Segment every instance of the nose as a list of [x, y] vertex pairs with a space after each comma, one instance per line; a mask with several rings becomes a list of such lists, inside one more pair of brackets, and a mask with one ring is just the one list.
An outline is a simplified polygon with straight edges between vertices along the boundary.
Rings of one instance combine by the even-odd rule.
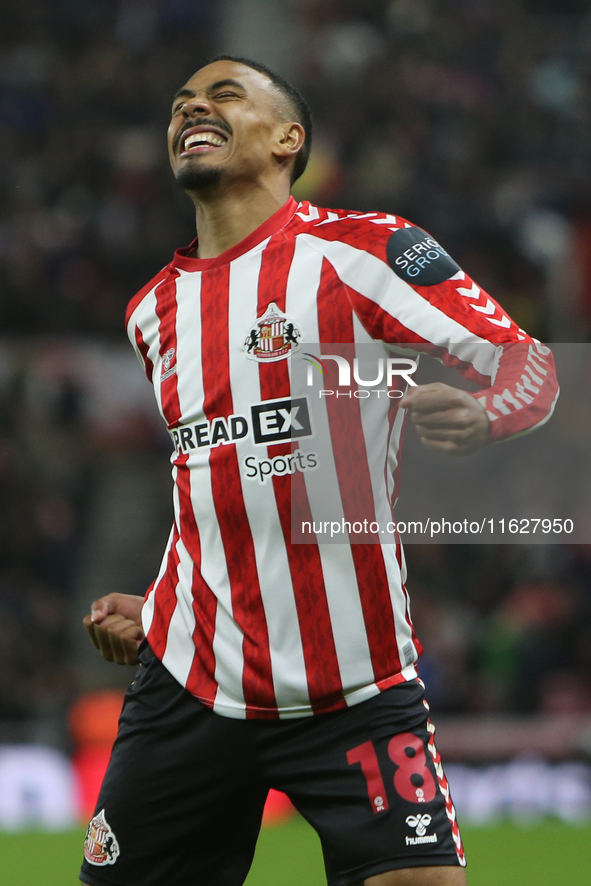
[[183, 106], [182, 112], [186, 119], [198, 115], [202, 115], [206, 116], [210, 114], [212, 109], [212, 104], [205, 94], [202, 93], [186, 100]]

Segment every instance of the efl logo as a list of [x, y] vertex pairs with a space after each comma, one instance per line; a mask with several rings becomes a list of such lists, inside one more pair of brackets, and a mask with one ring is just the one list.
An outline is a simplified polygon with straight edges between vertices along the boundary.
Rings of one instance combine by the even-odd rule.
[[256, 444], [269, 444], [287, 440], [291, 440], [312, 435], [310, 418], [306, 398], [300, 398], [269, 401], [251, 407], [253, 437]]

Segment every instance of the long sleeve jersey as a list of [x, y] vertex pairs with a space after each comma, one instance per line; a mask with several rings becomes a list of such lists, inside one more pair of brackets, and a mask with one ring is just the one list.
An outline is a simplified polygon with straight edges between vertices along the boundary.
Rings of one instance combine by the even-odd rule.
[[[558, 390], [550, 352], [522, 331], [493, 299], [466, 275], [432, 237], [403, 219], [385, 213], [329, 210], [291, 200], [244, 240], [215, 259], [194, 259], [195, 244], [176, 252], [173, 259], [128, 305], [127, 332], [154, 390], [158, 407], [173, 439], [174, 522], [159, 573], [147, 593], [142, 615], [145, 634], [155, 654], [182, 685], [218, 714], [240, 718], [273, 718], [311, 715], [358, 703], [397, 683], [417, 677], [415, 663], [421, 651], [411, 621], [402, 548], [396, 537], [389, 544], [293, 544], [290, 525], [292, 493], [313, 521], [315, 501], [314, 428], [307, 418], [306, 396], [292, 403], [291, 364], [306, 342], [333, 343], [426, 349], [479, 385], [474, 395], [489, 415], [491, 443], [524, 433], [544, 423], [552, 413]], [[405, 412], [394, 398], [358, 400], [358, 436], [371, 478], [376, 513], [386, 513], [396, 498], [398, 455]], [[262, 461], [273, 466], [268, 477], [256, 470]], [[336, 462], [319, 468], [340, 473]], [[334, 407], [325, 399], [327, 423]]]

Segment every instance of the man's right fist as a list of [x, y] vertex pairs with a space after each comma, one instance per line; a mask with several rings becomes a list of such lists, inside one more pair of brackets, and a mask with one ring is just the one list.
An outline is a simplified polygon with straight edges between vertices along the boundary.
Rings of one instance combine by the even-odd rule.
[[105, 660], [119, 664], [136, 665], [138, 661], [138, 647], [144, 638], [144, 634], [141, 624], [141, 611], [144, 601], [144, 597], [112, 593], [92, 603], [90, 615], [85, 616], [83, 621], [93, 644], [101, 653]]

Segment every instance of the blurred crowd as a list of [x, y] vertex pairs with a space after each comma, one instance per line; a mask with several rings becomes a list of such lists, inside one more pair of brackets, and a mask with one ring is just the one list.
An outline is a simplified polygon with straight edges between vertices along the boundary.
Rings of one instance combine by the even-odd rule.
[[65, 379], [60, 384], [47, 377], [42, 385], [30, 370], [34, 345], [4, 344], [0, 347], [0, 741], [11, 741], [21, 736], [24, 725], [60, 721], [75, 691], [74, 668], [69, 640], [69, 611], [73, 594], [78, 547], [83, 534], [85, 506], [91, 492], [87, 472], [88, 449], [83, 438], [82, 396], [73, 381]]
[[[156, 411], [151, 388], [138, 366], [133, 350], [121, 343], [66, 337], [0, 338], [0, 743], [26, 737], [61, 744], [69, 707], [81, 688], [89, 688], [79, 650], [85, 639], [80, 619], [94, 597], [117, 588], [110, 586], [108, 569], [101, 590], [88, 598], [93, 576], [87, 573], [109, 557], [108, 538], [120, 534], [125, 565], [140, 564], [124, 589], [130, 593], [143, 593], [159, 560], [170, 521], [167, 459], [169, 438]], [[131, 526], [127, 532], [105, 498], [104, 485], [109, 483], [109, 473], [130, 458], [149, 474], [135, 474], [134, 483], [150, 486], [162, 476], [164, 488], [160, 509], [138, 534]], [[132, 482], [130, 495], [141, 495]], [[136, 550], [125, 549], [127, 542], [135, 544]], [[151, 532], [159, 534], [155, 545]]]
[[409, 568], [409, 589], [413, 619], [425, 650], [418, 668], [428, 688], [429, 703], [436, 710], [451, 713], [525, 713], [568, 714], [591, 711], [591, 545], [562, 546], [558, 545], [422, 545], [405, 547]]
[[[93, 489], [89, 393], [68, 373], [40, 389], [32, 355], [40, 336], [59, 354], [60, 340], [89, 335], [123, 346], [123, 312], [130, 296], [169, 259], [173, 249], [193, 238], [192, 207], [170, 179], [164, 136], [172, 94], [196, 68], [224, 48], [221, 32], [222, 0], [4, 0], [0, 14], [0, 693], [0, 741], [3, 725], [64, 708], [76, 693], [77, 675], [68, 625]], [[591, 9], [583, 0], [285, 0], [296, 49], [289, 73], [310, 102], [316, 126], [316, 150], [295, 195], [328, 205], [392, 211], [426, 228], [531, 333], [547, 340], [586, 340], [591, 330]], [[426, 651], [421, 663], [434, 707], [444, 711], [591, 711], [591, 550], [583, 546], [423, 546], [408, 549], [412, 608]], [[126, 443], [162, 457], [160, 438], [139, 433]]]
[[190, 235], [191, 213], [184, 197], [171, 186], [165, 142], [171, 96], [194, 68], [213, 53], [216, 4], [205, 0], [32, 0], [26, 3], [5, 0], [0, 15], [0, 193], [2, 208], [0, 216], [0, 329], [16, 332], [78, 331], [122, 335], [122, 313], [132, 293], [169, 260], [171, 251]]
[[316, 114], [318, 156], [313, 191], [318, 202], [392, 211], [428, 229], [531, 333], [552, 341], [586, 340], [591, 327], [591, 11], [587, 0], [365, 0], [301, 0], [305, 34], [300, 83]]
[[[586, 0], [299, 0], [281, 0], [295, 32], [290, 71], [312, 106], [316, 123], [316, 152], [298, 195], [338, 206], [388, 210], [409, 217], [437, 236], [484, 287], [491, 290], [524, 327], [548, 340], [585, 340], [591, 314], [591, 16]], [[225, 47], [219, 32], [224, 3], [200, 0], [6, 0], [2, 7], [0, 83], [0, 279], [2, 328], [22, 332], [50, 330], [121, 334], [121, 315], [129, 295], [168, 260], [173, 249], [192, 238], [192, 214], [188, 202], [171, 184], [164, 137], [172, 94], [194, 69]]]

